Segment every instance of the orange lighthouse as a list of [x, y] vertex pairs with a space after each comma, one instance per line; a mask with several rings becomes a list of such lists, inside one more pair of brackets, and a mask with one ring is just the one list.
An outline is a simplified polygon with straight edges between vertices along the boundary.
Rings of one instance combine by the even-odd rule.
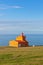
[[9, 41], [9, 46], [18, 47], [27, 47], [28, 45], [28, 41], [26, 40], [26, 36], [24, 36], [23, 32], [21, 35], [17, 36], [15, 40], [13, 40]]

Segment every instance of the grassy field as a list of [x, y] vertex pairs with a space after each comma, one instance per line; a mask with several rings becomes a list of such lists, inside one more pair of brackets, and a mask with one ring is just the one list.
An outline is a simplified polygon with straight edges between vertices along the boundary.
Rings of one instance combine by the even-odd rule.
[[20, 48], [8, 47], [0, 47], [0, 65], [43, 65], [43, 46], [39, 46], [35, 47], [24, 47]]

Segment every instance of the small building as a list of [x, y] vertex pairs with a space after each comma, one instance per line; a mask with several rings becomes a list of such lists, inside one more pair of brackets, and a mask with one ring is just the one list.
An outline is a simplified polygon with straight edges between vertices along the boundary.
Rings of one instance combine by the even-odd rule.
[[24, 36], [23, 32], [21, 35], [17, 36], [15, 40], [13, 40], [9, 41], [9, 46], [18, 47], [27, 47], [28, 45], [28, 41], [26, 40], [26, 36]]

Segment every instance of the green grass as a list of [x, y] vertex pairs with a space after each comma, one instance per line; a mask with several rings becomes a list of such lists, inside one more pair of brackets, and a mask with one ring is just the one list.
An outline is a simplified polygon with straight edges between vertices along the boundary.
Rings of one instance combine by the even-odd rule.
[[9, 47], [0, 47], [0, 65], [43, 65], [43, 46], [39, 46], [35, 47], [23, 47], [19, 48]]

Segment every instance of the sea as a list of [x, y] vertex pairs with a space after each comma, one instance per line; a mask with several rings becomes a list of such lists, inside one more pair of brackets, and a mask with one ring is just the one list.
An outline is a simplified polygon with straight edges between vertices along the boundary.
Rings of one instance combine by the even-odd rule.
[[[43, 34], [25, 34], [26, 38], [26, 40], [27, 40], [29, 45], [31, 46], [35, 45], [33, 46], [42, 46], [43, 44]], [[4, 35], [0, 35], [0, 46], [8, 46], [9, 44], [10, 39], [11, 40], [15, 40], [18, 35], [19, 34], [2, 34]]]

